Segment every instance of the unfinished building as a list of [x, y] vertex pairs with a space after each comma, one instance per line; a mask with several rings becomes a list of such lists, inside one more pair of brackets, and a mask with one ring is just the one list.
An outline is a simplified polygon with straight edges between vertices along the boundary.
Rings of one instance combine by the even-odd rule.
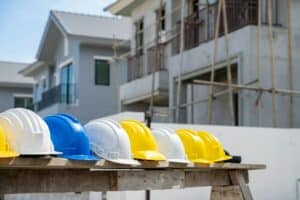
[[217, 1], [197, 0], [182, 0], [132, 1], [120, 0], [106, 8], [113, 14], [133, 17], [133, 33], [131, 41], [131, 52], [118, 56], [119, 59], [128, 59], [128, 82], [122, 85], [120, 89], [120, 99], [123, 110], [150, 111], [154, 116], [154, 120], [188, 123], [251, 126], [300, 127], [300, 112], [296, 110], [300, 105], [299, 95], [300, 83], [296, 75], [300, 72], [298, 55], [300, 50], [300, 24], [297, 24], [297, 11], [300, 7], [300, 2], [292, 0], [285, 1], [273, 0], [221, 0]]

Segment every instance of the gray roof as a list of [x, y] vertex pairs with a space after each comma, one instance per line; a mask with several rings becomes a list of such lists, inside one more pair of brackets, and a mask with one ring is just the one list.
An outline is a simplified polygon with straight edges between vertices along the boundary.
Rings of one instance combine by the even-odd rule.
[[60, 11], [51, 11], [52, 15], [58, 20], [60, 24], [66, 32], [67, 34], [84, 36], [108, 39], [112, 39], [114, 38], [121, 40], [129, 40], [131, 37], [131, 20], [128, 18], [106, 17], [105, 16], [91, 15], [75, 13]]
[[19, 73], [22, 69], [28, 65], [28, 63], [19, 63], [3, 61], [0, 61], [0, 85], [3, 86], [12, 87], [10, 86], [25, 87], [32, 87], [34, 80], [31, 78], [25, 77]]

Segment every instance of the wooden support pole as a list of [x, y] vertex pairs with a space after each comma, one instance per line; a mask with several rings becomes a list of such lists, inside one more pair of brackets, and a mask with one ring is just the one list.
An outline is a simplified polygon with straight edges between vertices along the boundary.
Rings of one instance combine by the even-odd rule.
[[225, 34], [225, 48], [226, 56], [227, 74], [228, 92], [228, 101], [230, 112], [231, 119], [232, 121], [232, 125], [235, 125], [235, 119], [234, 102], [233, 98], [232, 81], [232, 76], [231, 65], [231, 61], [229, 55], [229, 48], [228, 29], [227, 13], [226, 6], [226, 0], [222, 0], [223, 2], [222, 8], [223, 12], [223, 18]]
[[117, 108], [118, 112], [121, 112], [121, 108], [120, 91], [120, 78], [121, 80], [120, 74], [121, 74], [119, 70], [121, 70], [121, 68], [119, 66], [118, 52], [117, 47], [118, 49], [117, 45], [117, 41], [115, 37], [115, 35], [113, 35], [113, 46], [112, 46], [114, 54], [113, 60], [116, 66], [115, 67], [116, 75], [115, 80], [115, 84], [117, 95]]
[[230, 171], [229, 173], [231, 181], [232, 181], [233, 185], [238, 185], [240, 188], [243, 198], [243, 200], [253, 200], [253, 198], [249, 187], [244, 177], [241, 173], [240, 171]]
[[180, 40], [180, 61], [178, 79], [177, 85], [176, 100], [176, 107], [175, 118], [175, 122], [178, 123], [180, 118], [180, 112], [181, 96], [181, 92], [182, 82], [181, 78], [183, 65], [184, 62], [183, 61], [184, 43], [185, 37], [185, 22], [184, 18], [185, 14], [185, 0], [182, 0], [181, 15]]
[[[293, 75], [294, 71], [293, 68], [293, 64], [292, 45], [292, 33], [291, 14], [291, 0], [286, 0], [287, 13], [288, 29], [288, 67], [289, 71], [288, 75], [289, 83], [289, 90], [294, 90], [294, 83]], [[294, 126], [294, 106], [293, 108], [294, 101], [293, 96], [290, 96], [289, 103], [289, 111], [290, 117], [289, 115], [290, 127], [293, 128]]]
[[[211, 72], [210, 82], [213, 83], [215, 79], [215, 75], [216, 59], [218, 47], [218, 41], [220, 25], [221, 12], [222, 4], [223, 1], [220, 0], [218, 4], [218, 10], [217, 17], [214, 40], [214, 47], [212, 59]], [[214, 89], [213, 85], [210, 85], [209, 90], [208, 110], [208, 123], [211, 124], [212, 122], [213, 114], [212, 107], [213, 101]]]
[[[257, 52], [256, 56], [257, 66], [257, 87], [261, 87], [261, 77], [260, 79], [261, 71], [261, 50], [261, 35], [262, 17], [262, 0], [258, 0], [258, 19], [257, 36], [257, 47], [256, 52]], [[255, 105], [256, 109], [256, 112], [257, 126], [260, 126], [260, 100], [261, 92], [258, 97]]]
[[268, 0], [268, 10], [269, 34], [269, 41], [270, 59], [271, 76], [272, 94], [272, 121], [273, 127], [277, 127], [277, 111], [276, 107], [277, 104], [275, 90], [276, 86], [275, 77], [275, 71], [274, 58], [273, 39], [273, 0]]

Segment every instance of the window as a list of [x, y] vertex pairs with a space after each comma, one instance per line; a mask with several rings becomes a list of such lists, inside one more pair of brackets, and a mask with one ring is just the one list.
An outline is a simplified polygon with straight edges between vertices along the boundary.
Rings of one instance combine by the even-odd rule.
[[136, 43], [136, 52], [138, 55], [142, 55], [143, 54], [143, 50], [144, 36], [144, 24], [143, 19], [135, 23], [136, 35], [135, 33], [136, 39], [135, 37]]
[[198, 16], [199, 10], [199, 0], [190, 0], [189, 3], [189, 15], [193, 15]]
[[159, 31], [165, 31], [166, 29], [166, 18], [165, 7], [160, 8], [162, 9], [158, 9], [156, 13], [157, 17], [157, 22], [159, 29]]
[[33, 102], [32, 97], [25, 97], [17, 96], [15, 97], [14, 98], [14, 107], [17, 108], [25, 108], [33, 110]]
[[75, 102], [75, 91], [74, 76], [74, 72], [72, 64], [72, 62], [61, 69], [60, 75], [61, 91], [61, 103], [71, 104]]
[[110, 66], [108, 61], [106, 60], [95, 60], [95, 84], [98, 85], [104, 85], [109, 86], [110, 84]]

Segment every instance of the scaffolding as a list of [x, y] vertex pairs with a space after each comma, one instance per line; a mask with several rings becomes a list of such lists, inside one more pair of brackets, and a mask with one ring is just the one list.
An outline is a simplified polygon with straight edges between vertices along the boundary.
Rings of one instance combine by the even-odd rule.
[[[181, 113], [180, 109], [203, 102], [207, 102], [207, 123], [213, 124], [213, 102], [219, 96], [226, 94], [228, 95], [228, 104], [232, 125], [235, 125], [235, 115], [233, 93], [241, 91], [252, 91], [256, 92], [257, 96], [255, 103], [257, 123], [258, 127], [260, 124], [259, 113], [261, 98], [264, 93], [269, 93], [272, 97], [272, 124], [274, 128], [278, 126], [277, 96], [289, 96], [289, 102], [288, 108], [289, 116], [289, 126], [294, 128], [294, 97], [300, 97], [300, 91], [294, 90], [293, 69], [291, 6], [291, 0], [286, 0], [287, 25], [288, 85], [288, 89], [284, 89], [276, 88], [276, 65], [274, 56], [273, 25], [274, 16], [273, 9], [273, 0], [247, 0], [247, 2], [243, 2], [235, 0], [220, 0], [215, 3], [210, 4], [207, 0], [205, 4], [196, 3], [198, 11], [189, 16], [185, 15], [187, 9], [186, 0], [181, 0], [180, 5], [176, 5], [168, 14], [165, 10], [163, 16], [161, 15], [164, 4], [162, 0], [160, 0], [159, 10], [156, 22], [147, 26], [142, 25], [141, 29], [137, 30], [132, 38], [135, 38], [135, 47], [129, 52], [119, 56], [114, 60], [128, 59], [129, 63], [129, 81], [143, 76], [147, 74], [152, 74], [152, 86], [149, 109], [150, 118], [153, 118], [153, 107], [155, 104], [154, 92], [155, 82], [155, 72], [163, 70], [167, 70], [163, 63], [168, 58], [174, 55], [165, 55], [161, 49], [168, 44], [172, 44], [172, 52], [178, 53], [179, 57], [179, 64], [178, 75], [174, 82], [177, 84], [175, 96], [176, 101], [173, 107], [169, 106], [170, 114], [175, 112], [175, 121], [179, 122]], [[235, 84], [232, 80], [232, 70], [229, 44], [229, 33], [248, 25], [257, 25], [256, 56], [257, 78], [250, 84]], [[208, 86], [209, 90], [208, 97], [203, 99], [194, 99], [189, 103], [182, 103], [181, 100], [184, 68], [183, 55], [185, 50], [198, 46], [212, 39], [214, 44], [210, 69], [210, 80], [204, 80], [193, 79], [190, 84]], [[262, 75], [267, 76], [267, 74], [262, 74], [261, 49], [262, 25], [268, 26], [269, 59], [270, 67], [269, 74], [271, 82], [271, 88], [262, 87], [261, 79]], [[217, 61], [217, 53], [219, 49], [219, 39], [222, 35], [224, 39], [226, 60], [226, 68], [227, 82], [219, 82], [215, 80], [215, 76]], [[229, 12], [233, 9], [238, 9], [242, 12], [247, 12], [247, 16], [243, 19], [238, 19], [234, 12]], [[151, 33], [151, 30], [155, 30], [155, 39], [144, 42], [144, 34]], [[155, 55], [154, 59], [148, 58], [148, 63], [147, 68], [141, 68], [141, 62], [144, 62], [144, 56], [151, 55]], [[166, 23], [167, 20], [171, 21], [171, 25], [163, 31], [164, 35], [160, 35], [161, 22]], [[262, 23], [262, 9], [264, 4], [267, 12], [267, 19]], [[225, 89], [215, 93], [215, 87], [220, 87]], [[115, 44], [114, 48], [127, 42], [131, 44], [131, 40], [126, 42]], [[141, 39], [140, 34], [143, 35]]]

